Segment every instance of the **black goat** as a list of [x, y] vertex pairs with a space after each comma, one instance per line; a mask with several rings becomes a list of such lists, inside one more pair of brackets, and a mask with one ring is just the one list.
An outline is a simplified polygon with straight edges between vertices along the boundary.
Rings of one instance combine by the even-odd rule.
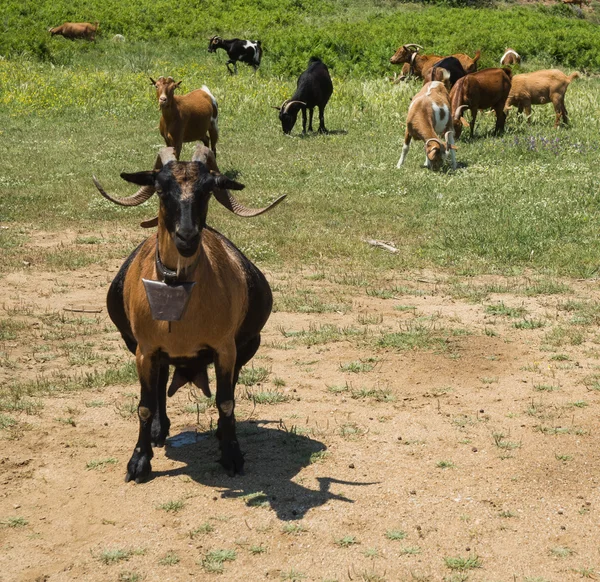
[[[463, 77], [467, 74], [459, 60], [453, 56], [448, 56], [437, 62], [424, 77], [426, 83], [432, 81], [437, 81], [444, 82], [448, 90], [449, 91], [459, 79]], [[444, 69], [448, 74], [443, 73]]]
[[152, 446], [163, 446], [171, 425], [166, 413], [167, 384], [170, 364], [176, 367], [168, 392], [170, 397], [187, 382], [193, 382], [209, 397], [207, 366], [214, 361], [216, 376], [216, 403], [219, 413], [217, 432], [221, 453], [221, 463], [229, 474], [242, 473], [244, 460], [236, 437], [234, 407], [234, 392], [240, 370], [254, 355], [260, 344], [260, 333], [271, 312], [272, 294], [266, 278], [228, 239], [205, 224], [211, 192], [220, 203], [237, 215], [254, 216], [271, 208], [283, 198], [260, 210], [247, 209], [238, 203], [227, 188], [242, 190], [242, 185], [220, 174], [213, 154], [205, 145], [198, 145], [190, 163], [177, 161], [174, 148], [162, 148], [154, 170], [121, 175], [125, 180], [142, 186], [136, 194], [124, 199], [113, 198], [105, 192], [94, 177], [95, 183], [101, 194], [116, 204], [133, 207], [147, 200], [156, 192], [160, 200], [159, 218], [141, 224], [145, 226], [158, 225], [157, 233], [140, 244], [123, 264], [108, 291], [107, 302], [109, 316], [119, 330], [129, 350], [135, 354], [141, 389], [139, 407], [139, 438], [127, 467], [126, 481], [143, 481], [151, 472]]
[[[260, 64], [262, 56], [261, 42], [257, 40], [251, 40], [235, 39], [225, 40], [218, 36], [214, 36], [209, 40], [208, 52], [214, 53], [219, 48], [223, 49], [227, 52], [229, 59], [226, 64], [228, 69], [231, 74], [237, 73], [237, 61], [243, 62], [253, 67], [256, 72]], [[234, 71], [231, 70], [230, 64], [234, 64]]]
[[327, 133], [324, 122], [324, 110], [333, 92], [333, 86], [327, 66], [317, 57], [311, 57], [307, 69], [299, 76], [296, 90], [292, 97], [284, 102], [281, 107], [273, 107], [279, 110], [279, 118], [282, 124], [282, 128], [285, 134], [290, 134], [297, 120], [298, 111], [302, 109], [303, 129], [303, 134], [306, 134], [306, 109], [309, 109], [309, 131], [313, 131], [312, 123], [313, 117], [313, 111], [315, 106], [319, 108], [319, 133]]

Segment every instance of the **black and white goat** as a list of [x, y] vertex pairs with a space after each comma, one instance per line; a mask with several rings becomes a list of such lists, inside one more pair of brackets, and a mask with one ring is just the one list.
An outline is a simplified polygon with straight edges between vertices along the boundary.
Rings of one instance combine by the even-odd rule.
[[299, 76], [296, 90], [291, 99], [284, 101], [281, 107], [273, 107], [279, 110], [279, 116], [284, 134], [290, 134], [297, 120], [298, 111], [302, 110], [303, 134], [306, 134], [306, 109], [309, 109], [309, 131], [313, 131], [312, 123], [314, 106], [319, 108], [319, 133], [327, 133], [324, 122], [324, 110], [333, 92], [333, 86], [327, 66], [317, 57], [311, 57], [308, 64], [308, 68]]
[[[261, 42], [257, 40], [253, 40], [235, 39], [225, 40], [218, 36], [213, 36], [209, 41], [208, 52], [214, 53], [219, 48], [223, 49], [227, 52], [229, 59], [226, 64], [228, 69], [231, 74], [237, 73], [237, 61], [243, 62], [253, 67], [256, 72], [260, 64], [262, 56]], [[229, 67], [232, 63], [234, 66], [234, 71]]]

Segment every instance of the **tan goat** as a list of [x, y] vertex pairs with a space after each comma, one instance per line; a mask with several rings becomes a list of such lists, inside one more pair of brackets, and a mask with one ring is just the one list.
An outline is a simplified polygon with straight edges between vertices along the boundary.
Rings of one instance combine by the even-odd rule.
[[[433, 81], [425, 84], [412, 100], [407, 115], [405, 138], [401, 156], [397, 165], [397, 169], [402, 166], [406, 158], [410, 145], [411, 139], [424, 141], [426, 155], [425, 166], [433, 170], [439, 170], [450, 152], [452, 169], [456, 169], [456, 162], [450, 101], [448, 92], [443, 82]], [[439, 137], [440, 135], [444, 135], [444, 142]]]
[[556, 69], [542, 70], [535, 72], [515, 75], [512, 79], [511, 89], [505, 105], [505, 112], [512, 106], [517, 106], [520, 114], [523, 110], [530, 121], [531, 105], [545, 104], [551, 102], [554, 107], [556, 115], [555, 122], [555, 128], [562, 122], [567, 125], [569, 124], [568, 114], [564, 102], [566, 90], [573, 79], [580, 75], [576, 72], [568, 76], [561, 71]]
[[[390, 64], [399, 64], [404, 63], [402, 73], [404, 79], [406, 75], [406, 64], [408, 64], [410, 73], [419, 78], [425, 78], [430, 69], [439, 61], [443, 59], [443, 56], [435, 55], [423, 55], [419, 54], [419, 50], [423, 50], [421, 46], [413, 43], [401, 46], [390, 59]], [[480, 57], [480, 51], [477, 51], [474, 57], [472, 58], [465, 54], [461, 53], [451, 55], [458, 59], [463, 67], [466, 73], [476, 72], [477, 68], [477, 64]]]
[[57, 27], [51, 28], [48, 30], [52, 36], [57, 35], [61, 35], [68, 39], [86, 39], [91, 41], [95, 41], [95, 36], [98, 31], [99, 25], [98, 21], [92, 24], [86, 22], [76, 23], [67, 22]]
[[208, 148], [210, 136], [210, 147], [216, 156], [216, 145], [219, 136], [218, 125], [218, 107], [215, 98], [206, 86], [183, 95], [174, 95], [175, 90], [180, 86], [181, 82], [175, 82], [172, 77], [161, 77], [156, 81], [150, 79], [156, 90], [159, 106], [162, 113], [159, 126], [160, 132], [167, 146], [175, 148], [177, 158], [179, 158], [183, 143], [201, 140]]

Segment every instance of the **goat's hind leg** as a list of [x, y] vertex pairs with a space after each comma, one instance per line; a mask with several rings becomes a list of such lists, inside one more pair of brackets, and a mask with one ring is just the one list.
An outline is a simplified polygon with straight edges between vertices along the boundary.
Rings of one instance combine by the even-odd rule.
[[396, 167], [399, 168], [402, 166], [405, 160], [409, 150], [410, 146], [411, 139], [411, 135], [407, 131], [405, 135], [405, 138], [401, 156], [398, 162]]
[[243, 474], [244, 459], [237, 440], [235, 425], [235, 416], [234, 412], [235, 404], [235, 383], [239, 370], [236, 365], [237, 361], [235, 345], [223, 349], [215, 354], [215, 368], [217, 384], [216, 395], [216, 403], [219, 414], [217, 436], [221, 453], [220, 462], [229, 476], [237, 474]]
[[319, 128], [318, 132], [326, 134], [330, 132], [326, 129], [324, 122], [324, 107], [319, 106]]

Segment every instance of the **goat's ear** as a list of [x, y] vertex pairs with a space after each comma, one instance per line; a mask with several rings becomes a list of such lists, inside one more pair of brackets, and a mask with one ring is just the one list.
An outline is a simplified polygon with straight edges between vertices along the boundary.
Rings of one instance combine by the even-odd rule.
[[225, 176], [221, 174], [217, 173], [211, 171], [211, 175], [214, 180], [214, 187], [220, 189], [241, 190], [245, 188], [245, 185], [240, 183]]
[[154, 171], [140, 171], [142, 172], [130, 173], [121, 173], [120, 176], [125, 180], [132, 183], [142, 186], [153, 186], [155, 182], [155, 178], [156, 174]]

